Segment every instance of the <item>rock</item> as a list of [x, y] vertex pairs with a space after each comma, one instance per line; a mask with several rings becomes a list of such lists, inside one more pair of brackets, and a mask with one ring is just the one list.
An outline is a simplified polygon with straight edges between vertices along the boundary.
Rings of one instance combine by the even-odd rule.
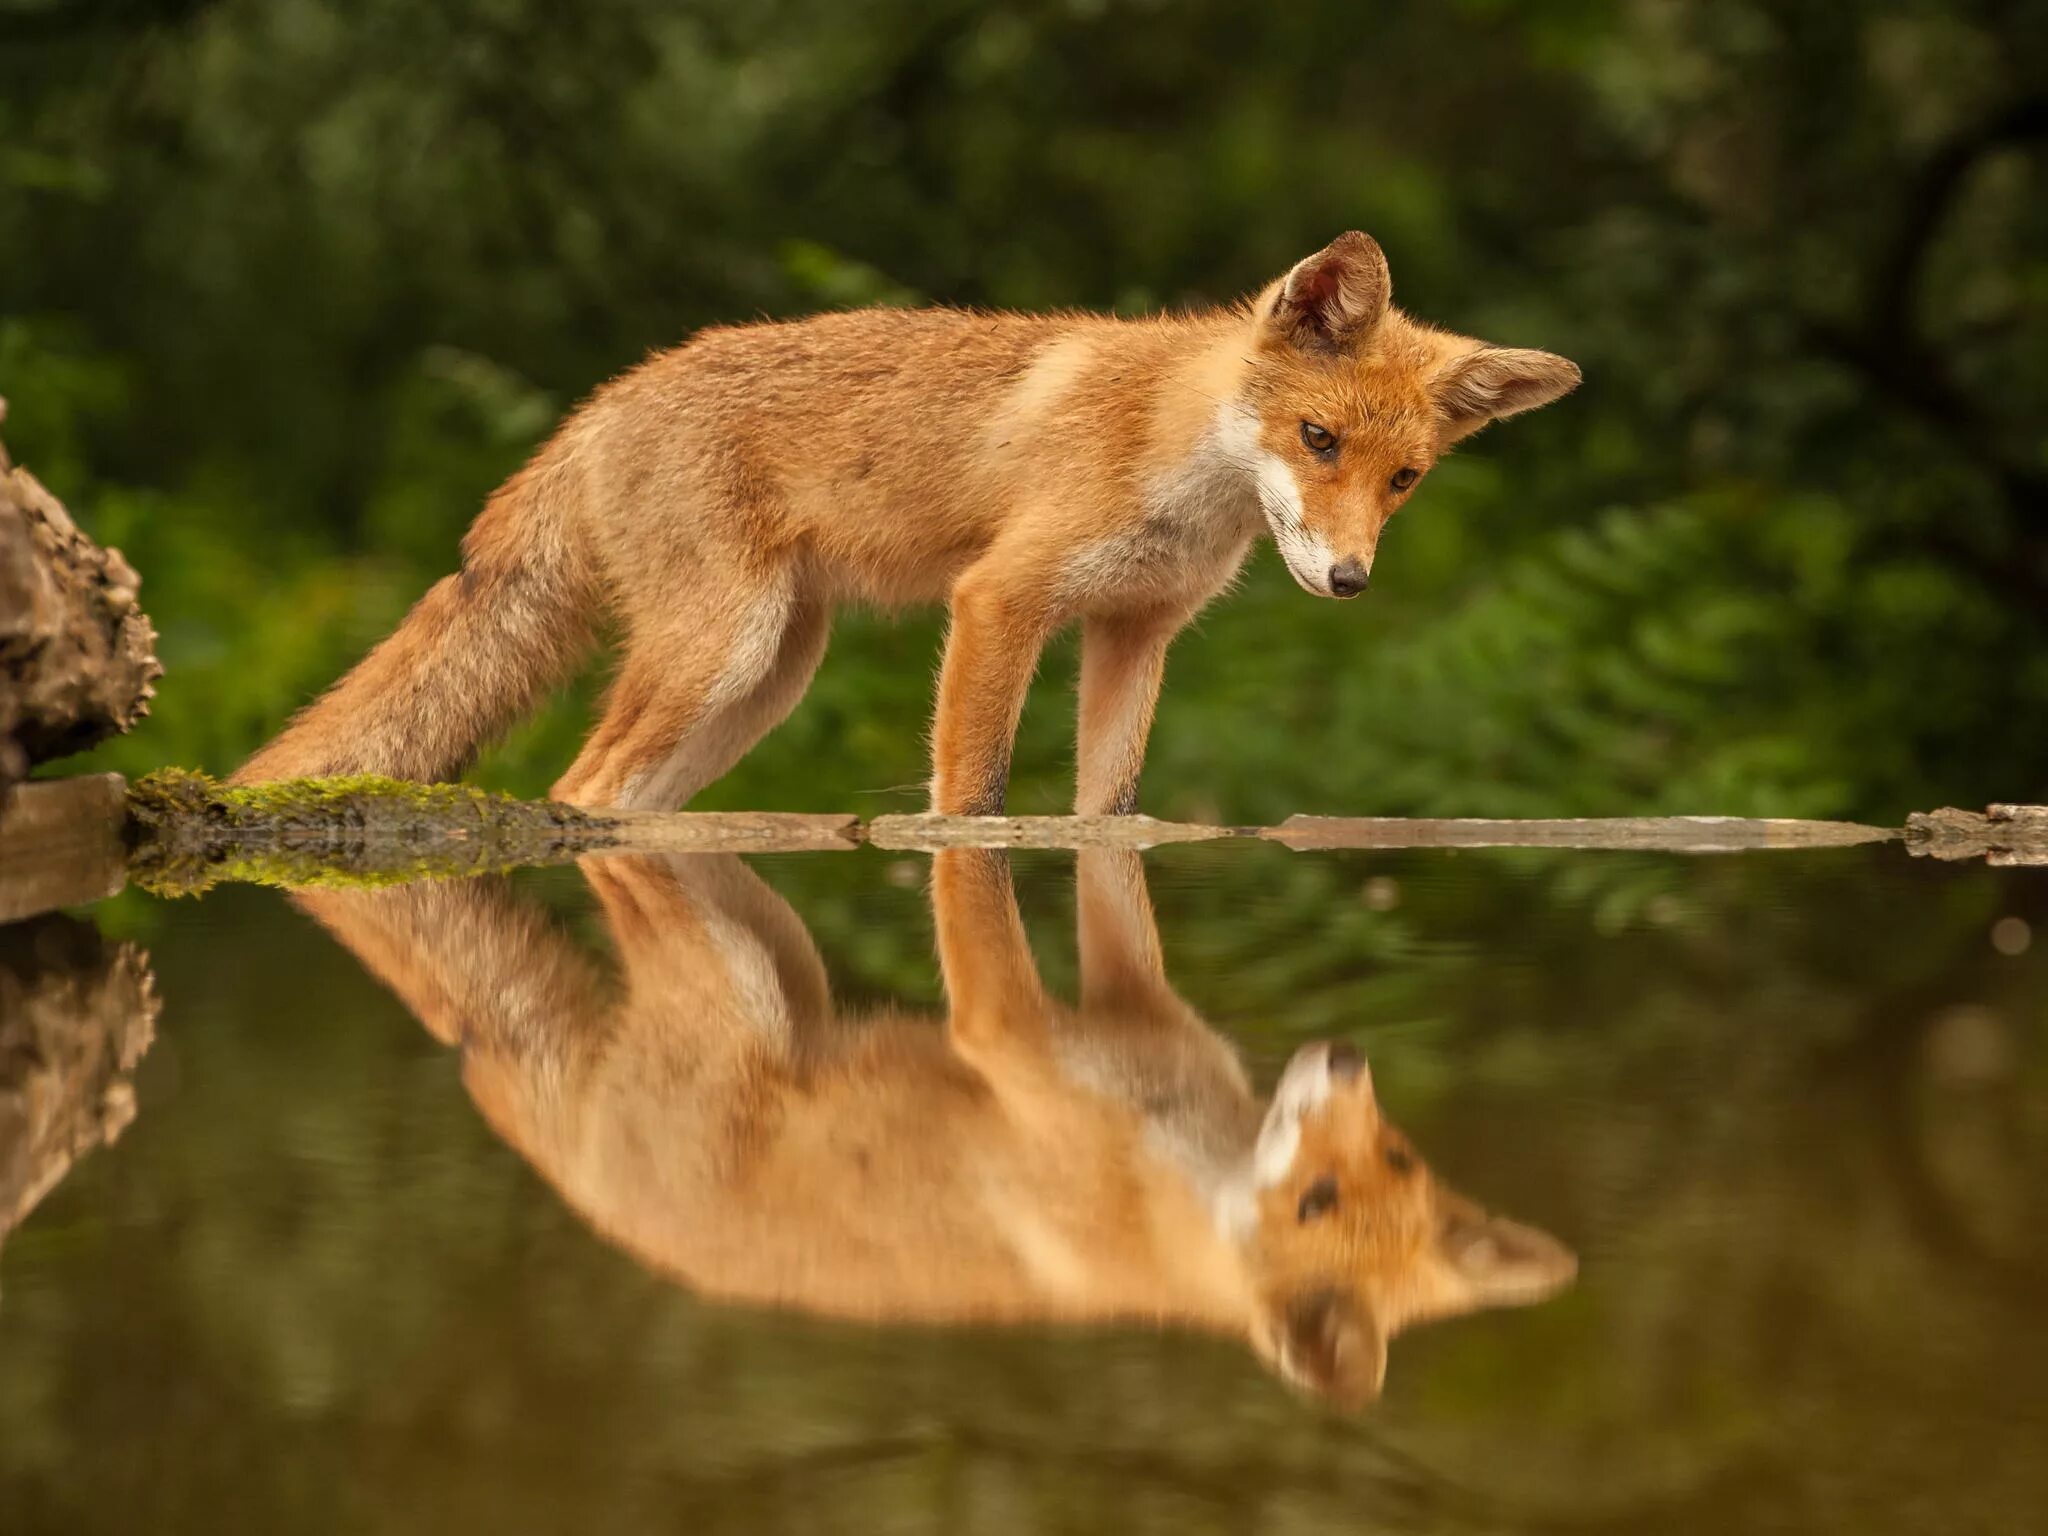
[[0, 800], [34, 763], [80, 751], [129, 728], [144, 714], [162, 669], [154, 654], [155, 632], [138, 604], [139, 577], [117, 550], [102, 549], [78, 529], [60, 503], [27, 470], [14, 466], [0, 445]]

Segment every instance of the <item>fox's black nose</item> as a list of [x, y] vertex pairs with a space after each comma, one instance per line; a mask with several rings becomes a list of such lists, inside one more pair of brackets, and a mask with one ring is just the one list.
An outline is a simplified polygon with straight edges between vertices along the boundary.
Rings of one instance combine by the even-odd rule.
[[1363, 1056], [1357, 1047], [1346, 1041], [1336, 1041], [1329, 1045], [1326, 1059], [1328, 1070], [1332, 1079], [1339, 1082], [1351, 1082], [1357, 1078], [1365, 1065]]
[[1339, 598], [1349, 598], [1357, 595], [1365, 590], [1369, 581], [1369, 570], [1355, 556], [1334, 564], [1329, 571], [1329, 581], [1332, 594]]

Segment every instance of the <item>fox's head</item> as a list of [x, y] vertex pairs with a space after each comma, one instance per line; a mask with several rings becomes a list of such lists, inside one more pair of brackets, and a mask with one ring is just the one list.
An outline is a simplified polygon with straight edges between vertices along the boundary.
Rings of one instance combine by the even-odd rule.
[[1375, 240], [1354, 230], [1296, 265], [1255, 299], [1251, 316], [1254, 338], [1241, 386], [1224, 410], [1226, 449], [1254, 479], [1262, 510], [1291, 575], [1317, 596], [1352, 597], [1366, 589], [1380, 532], [1447, 448], [1490, 422], [1547, 404], [1575, 387], [1581, 375], [1573, 362], [1549, 352], [1494, 346], [1416, 322], [1391, 305], [1391, 278], [1385, 257]]
[[1436, 1179], [1402, 1135], [1381, 1117], [1366, 1062], [1354, 1048], [1338, 1042], [1303, 1047], [1287, 1067], [1263, 1122], [1234, 1217], [1256, 1298], [1250, 1338], [1256, 1351], [1286, 1380], [1343, 1408], [1357, 1408], [1379, 1395], [1389, 1337], [1413, 1323], [1489, 1308], [1536, 1303], [1571, 1283], [1577, 1260], [1560, 1242], [1538, 1230], [1489, 1215]]

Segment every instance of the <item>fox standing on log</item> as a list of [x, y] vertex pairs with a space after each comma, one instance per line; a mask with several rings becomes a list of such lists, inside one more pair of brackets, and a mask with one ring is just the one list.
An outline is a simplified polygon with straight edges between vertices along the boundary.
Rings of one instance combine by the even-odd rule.
[[392, 636], [241, 768], [236, 782], [364, 771], [427, 781], [449, 777], [581, 659], [605, 614], [622, 630], [625, 651], [601, 721], [552, 794], [576, 805], [673, 808], [719, 777], [795, 706], [819, 662], [836, 604], [946, 601], [951, 612], [931, 744], [933, 809], [958, 815], [1002, 812], [1013, 736], [1044, 644], [1069, 621], [1083, 624], [1076, 811], [1131, 813], [1169, 641], [1235, 575], [1261, 527], [1271, 533], [1294, 580], [1316, 596], [1351, 598], [1366, 588], [1380, 531], [1443, 452], [1490, 421], [1544, 405], [1576, 386], [1576, 365], [1550, 352], [1493, 346], [1416, 322], [1391, 305], [1391, 274], [1375, 240], [1350, 231], [1237, 307], [1145, 318], [874, 309], [707, 331], [601, 387], [491, 499], [464, 539], [462, 571], [437, 583]]

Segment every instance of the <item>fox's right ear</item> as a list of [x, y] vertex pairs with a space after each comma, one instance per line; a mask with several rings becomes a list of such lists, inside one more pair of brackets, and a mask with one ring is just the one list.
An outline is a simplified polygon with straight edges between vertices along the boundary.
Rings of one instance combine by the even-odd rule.
[[1348, 231], [1315, 254], [1298, 263], [1270, 293], [1263, 326], [1286, 343], [1305, 351], [1328, 353], [1345, 350], [1365, 340], [1384, 317], [1391, 298], [1391, 275], [1379, 243], [1359, 231]]
[[1579, 367], [1568, 359], [1545, 351], [1470, 343], [1470, 349], [1449, 359], [1430, 382], [1430, 392], [1435, 403], [1446, 442], [1456, 442], [1494, 421], [1543, 406], [1576, 388], [1581, 378]]

